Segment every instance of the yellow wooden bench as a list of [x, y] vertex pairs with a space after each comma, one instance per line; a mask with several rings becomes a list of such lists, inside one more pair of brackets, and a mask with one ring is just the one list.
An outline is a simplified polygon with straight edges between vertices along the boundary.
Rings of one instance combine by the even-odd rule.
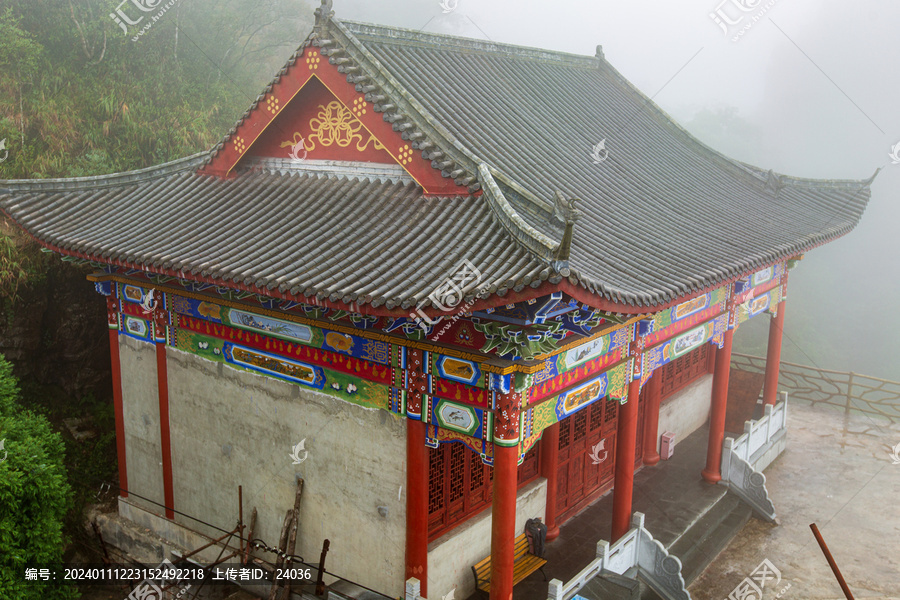
[[[530, 553], [526, 534], [522, 533], [515, 539], [513, 585], [517, 584], [539, 569], [547, 581], [547, 577], [543, 570], [546, 560]], [[487, 593], [490, 591], [492, 558], [490, 555], [472, 567], [477, 589]]]

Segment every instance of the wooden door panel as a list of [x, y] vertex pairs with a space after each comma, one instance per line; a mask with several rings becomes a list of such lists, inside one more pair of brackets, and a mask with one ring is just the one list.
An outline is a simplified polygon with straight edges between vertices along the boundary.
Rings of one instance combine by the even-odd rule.
[[[618, 412], [618, 403], [612, 400], [603, 399], [559, 422], [560, 434], [557, 491], [557, 516], [570, 515], [593, 495], [612, 482], [614, 474], [616, 429]], [[591, 457], [594, 447], [603, 440], [603, 448], [598, 450], [600, 458], [605, 454], [606, 458], [596, 465]]]

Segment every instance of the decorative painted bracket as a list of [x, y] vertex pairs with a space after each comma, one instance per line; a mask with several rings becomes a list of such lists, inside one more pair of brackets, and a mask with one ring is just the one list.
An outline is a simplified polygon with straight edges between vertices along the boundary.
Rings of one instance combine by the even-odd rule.
[[612, 573], [634, 579], [640, 579], [665, 600], [691, 600], [681, 573], [682, 563], [676, 556], [670, 555], [660, 542], [656, 540], [644, 526], [644, 515], [636, 511], [632, 518], [632, 528], [613, 545], [601, 540], [597, 546], [597, 558], [571, 580], [565, 584], [557, 579], [550, 580], [548, 600], [564, 600], [573, 596], [589, 581], [606, 573]]
[[530, 360], [539, 355], [554, 351], [565, 337], [567, 332], [557, 320], [541, 325], [533, 325], [529, 327], [525, 327], [473, 318], [475, 329], [483, 334], [487, 341], [481, 349], [482, 352], [493, 352], [499, 356], [515, 360], [523, 359]]
[[753, 509], [758, 516], [769, 522], [777, 523], [776, 511], [765, 486], [766, 479], [764, 474], [756, 470], [753, 465], [759, 458], [771, 449], [786, 434], [787, 418], [787, 393], [783, 393], [783, 400], [774, 407], [766, 405], [764, 417], [758, 420], [750, 420], [745, 423], [745, 433], [736, 439], [728, 437], [724, 439], [721, 467], [722, 480], [718, 483], [726, 486]]

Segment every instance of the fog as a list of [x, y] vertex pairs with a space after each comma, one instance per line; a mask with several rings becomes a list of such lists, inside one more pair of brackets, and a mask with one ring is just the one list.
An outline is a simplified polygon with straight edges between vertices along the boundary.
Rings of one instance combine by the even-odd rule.
[[[835, 0], [691, 0], [640, 2], [625, 0], [481, 0], [397, 0], [333, 0], [337, 18], [477, 38], [593, 56], [599, 44], [612, 65], [681, 124], [706, 143], [736, 159], [793, 176], [835, 179], [867, 179], [880, 167], [869, 207], [857, 229], [843, 238], [810, 252], [791, 274], [783, 360], [838, 370], [850, 370], [900, 381], [900, 364], [897, 360], [900, 323], [895, 306], [900, 298], [900, 242], [894, 230], [900, 212], [894, 200], [900, 190], [900, 164], [892, 164], [889, 152], [900, 140], [900, 69], [896, 69], [900, 4], [889, 0], [861, 0], [852, 4]], [[247, 107], [291, 52], [309, 32], [318, 0], [284, 0], [268, 3], [257, 0], [184, 0], [172, 17], [163, 20], [152, 36], [168, 36], [184, 48], [195, 49], [208, 60], [209, 82], [224, 81]], [[276, 26], [267, 25], [253, 62], [241, 65], [260, 81], [247, 85], [230, 62], [239, 39], [217, 29], [220, 24], [210, 14], [254, 25], [275, 18]], [[764, 354], [768, 319], [762, 316], [741, 327], [735, 337], [737, 352]], [[119, 37], [119, 28], [88, 0], [78, 15], [88, 24], [98, 55], [109, 31]], [[149, 35], [129, 48], [128, 63], [138, 73], [149, 44], [160, 42]], [[154, 131], [154, 140], [182, 137], [183, 123], [172, 117], [172, 126]], [[153, 103], [132, 93], [121, 98], [123, 110], [134, 107]], [[742, 21], [724, 32], [711, 15]], [[747, 227], [766, 227], [766, 214]], [[101, 58], [90, 54], [91, 64], [106, 67]], [[42, 29], [45, 20], [38, 15], [32, 25]], [[117, 123], [118, 113], [108, 110], [110, 123]], [[291, 14], [265, 12], [274, 6]], [[743, 35], [732, 41], [740, 28], [749, 24]], [[44, 140], [52, 150], [60, 140]], [[742, 14], [739, 4], [755, 6]]]
[[[734, 43], [732, 38], [741, 25], [733, 26], [728, 37], [709, 15], [719, 7], [734, 20], [739, 13], [730, 0], [721, 6], [717, 0], [680, 0], [673, 2], [566, 0], [552, 3], [533, 0], [460, 0], [455, 10], [445, 14], [437, 0], [426, 2], [335, 0], [337, 17], [589, 55], [600, 45], [611, 64], [685, 127], [706, 143], [736, 159], [794, 176], [835, 179], [868, 179], [878, 167], [883, 168], [872, 187], [872, 200], [858, 228], [843, 238], [811, 251], [790, 276], [783, 360], [900, 380], [897, 357], [900, 328], [896, 304], [900, 298], [900, 240], [895, 228], [900, 216], [896, 201], [900, 187], [900, 164], [891, 164], [891, 147], [900, 141], [900, 69], [896, 68], [900, 4], [883, 0], [866, 0], [851, 4], [834, 0], [782, 0], [761, 2], [751, 16], [768, 6], [764, 15]], [[768, 319], [762, 316], [742, 327], [735, 336], [737, 352], [764, 353]]]

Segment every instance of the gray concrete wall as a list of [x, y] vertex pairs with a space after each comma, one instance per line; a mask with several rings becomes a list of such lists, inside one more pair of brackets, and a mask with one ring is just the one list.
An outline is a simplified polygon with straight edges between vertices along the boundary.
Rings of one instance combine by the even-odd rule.
[[677, 444], [708, 421], [710, 409], [713, 375], [709, 374], [696, 380], [662, 403], [660, 409], [657, 448], [659, 450], [662, 433], [671, 432], [675, 433], [676, 451], [678, 451]]
[[[469, 520], [429, 544], [428, 561], [428, 598], [440, 598], [446, 595], [456, 586], [455, 599], [466, 598], [476, 591], [471, 567], [490, 554], [491, 536], [491, 508]], [[528, 519], [537, 517], [545, 519], [547, 479], [540, 478], [524, 487], [518, 492], [516, 509], [516, 534], [521, 534]]]
[[[141, 342], [125, 335], [119, 335], [119, 349], [122, 374], [122, 387], [128, 485], [130, 491], [160, 504], [164, 502], [160, 438], [159, 409], [155, 345]], [[162, 508], [132, 495], [130, 501], [155, 512], [161, 512]]]
[[[324, 538], [332, 542], [327, 564], [328, 570], [395, 597], [403, 593], [405, 542], [405, 421], [384, 411], [368, 410], [285, 382], [234, 369], [168, 347], [167, 352], [175, 509], [230, 531], [238, 519], [238, 485], [243, 485], [245, 522], [249, 522], [252, 507], [257, 507], [259, 518], [254, 536], [276, 547], [286, 511], [293, 506], [298, 475], [305, 480], [296, 550], [310, 563], [317, 563]], [[158, 472], [135, 468], [129, 455], [129, 480], [141, 486], [158, 485], [160, 499], [162, 487]], [[156, 394], [154, 366], [130, 357], [126, 369], [128, 379], [144, 378], [144, 370], [153, 375], [152, 394]], [[305, 438], [308, 457], [299, 465], [292, 464], [291, 448]], [[178, 515], [175, 520], [192, 529], [218, 537], [220, 532]], [[132, 453], [135, 461], [150, 462], [143, 447]], [[136, 424], [134, 415], [127, 423], [129, 433]], [[384, 516], [377, 511], [379, 506], [387, 508]]]

